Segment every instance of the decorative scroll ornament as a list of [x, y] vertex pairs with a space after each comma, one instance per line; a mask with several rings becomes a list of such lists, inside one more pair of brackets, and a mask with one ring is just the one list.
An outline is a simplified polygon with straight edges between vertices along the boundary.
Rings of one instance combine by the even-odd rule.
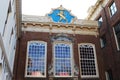
[[74, 73], [74, 77], [78, 77], [79, 75], [79, 69], [77, 65], [74, 65], [74, 71], [73, 69]]
[[63, 34], [57, 34], [59, 35], [52, 36], [51, 39], [52, 42], [57, 41], [63, 41], [70, 42], [74, 42], [74, 38], [67, 36], [69, 35]]
[[53, 77], [53, 71], [54, 73], [53, 68], [53, 64], [51, 64], [50, 66], [49, 64], [48, 71], [49, 77]]

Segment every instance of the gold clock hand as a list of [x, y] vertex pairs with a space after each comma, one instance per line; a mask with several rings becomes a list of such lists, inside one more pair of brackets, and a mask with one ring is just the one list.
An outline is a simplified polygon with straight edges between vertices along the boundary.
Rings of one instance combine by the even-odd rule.
[[63, 11], [60, 11], [60, 13], [58, 13], [58, 16], [60, 16], [60, 22], [62, 19], [66, 20], [66, 16], [65, 18]]

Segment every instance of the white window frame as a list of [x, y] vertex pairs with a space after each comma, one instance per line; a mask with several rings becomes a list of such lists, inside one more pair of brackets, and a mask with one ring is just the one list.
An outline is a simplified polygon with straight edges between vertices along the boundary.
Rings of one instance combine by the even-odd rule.
[[[29, 77], [38, 78], [46, 78], [46, 75], [47, 71], [46, 73], [47, 61], [47, 42], [41, 41], [28, 41], [27, 45], [27, 49], [26, 62], [25, 73], [25, 77]], [[28, 63], [27, 65], [28, 61], [28, 57], [29, 45], [31, 43], [35, 43], [33, 42], [38, 43], [44, 43], [45, 45], [45, 63], [44, 67], [45, 65], [45, 70], [44, 71], [45, 75], [43, 76], [35, 76], [29, 75], [31, 76], [27, 75], [27, 69]]]
[[111, 2], [113, 3], [109, 6], [109, 9], [111, 17], [117, 12], [117, 8], [115, 2]]
[[[81, 78], [99, 78], [99, 73], [98, 68], [97, 59], [96, 52], [95, 45], [91, 43], [81, 43], [77, 45], [79, 46], [78, 47], [79, 59], [80, 70], [80, 74]], [[95, 60], [94, 59], [95, 63], [96, 71], [96, 75], [82, 75], [81, 64], [80, 59], [81, 61], [80, 54], [80, 48], [79, 50], [80, 46], [81, 45], [88, 45], [92, 46], [94, 50], [94, 54]]]
[[[53, 73], [54, 77], [58, 77], [63, 78], [73, 77], [73, 46], [71, 42], [63, 41], [55, 41], [53, 44], [53, 64], [54, 68], [53, 66], [53, 71], [54, 75]], [[70, 46], [70, 51], [71, 53], [70, 52], [71, 56], [71, 76], [56, 76], [55, 73], [55, 45], [59, 43], [64, 44], [69, 44]]]
[[113, 31], [115, 39], [116, 45], [118, 52], [120, 49], [118, 43], [117, 37], [115, 31], [114, 27], [113, 26]]

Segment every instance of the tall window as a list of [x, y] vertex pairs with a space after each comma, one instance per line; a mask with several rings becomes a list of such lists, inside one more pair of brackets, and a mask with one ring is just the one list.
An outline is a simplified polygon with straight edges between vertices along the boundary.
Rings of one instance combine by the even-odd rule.
[[110, 8], [110, 11], [112, 17], [117, 11], [117, 9], [114, 1], [109, 8]]
[[54, 76], [57, 77], [68, 77], [72, 76], [72, 44], [68, 43], [55, 43], [54, 46]]
[[97, 64], [95, 63], [97, 63], [96, 59], [95, 48], [93, 44], [80, 44], [79, 47], [80, 61], [80, 68], [81, 72], [80, 70], [81, 76], [83, 78], [91, 78], [98, 77]]
[[106, 41], [106, 36], [104, 34], [100, 39], [101, 48], [104, 48], [105, 47], [107, 42]]
[[46, 75], [46, 46], [47, 46], [46, 42], [38, 41], [32, 41], [28, 42], [27, 50], [27, 54], [26, 69], [26, 77], [45, 77]]
[[99, 22], [99, 29], [102, 25], [103, 20], [101, 16], [100, 16], [98, 20]]
[[120, 23], [118, 24], [114, 27], [114, 29], [115, 37], [117, 45], [118, 51], [120, 48]]
[[108, 70], [105, 72], [106, 80], [113, 80], [112, 70], [110, 70], [112, 69]]

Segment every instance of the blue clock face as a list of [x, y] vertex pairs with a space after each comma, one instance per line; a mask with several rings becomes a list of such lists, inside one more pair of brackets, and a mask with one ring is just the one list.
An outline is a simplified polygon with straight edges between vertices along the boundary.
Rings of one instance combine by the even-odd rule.
[[71, 22], [74, 17], [74, 16], [71, 15], [69, 11], [65, 10], [56, 9], [54, 10], [53, 11], [51, 14], [48, 14], [49, 18], [50, 16], [54, 22], [68, 23], [72, 23]]

